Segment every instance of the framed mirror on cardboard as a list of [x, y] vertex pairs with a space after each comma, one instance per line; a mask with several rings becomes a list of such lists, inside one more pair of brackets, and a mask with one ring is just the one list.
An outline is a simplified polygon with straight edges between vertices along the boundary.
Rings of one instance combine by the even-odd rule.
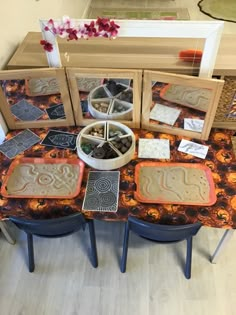
[[75, 124], [74, 121], [73, 112], [66, 80], [65, 69], [60, 69], [49, 68], [45, 69], [12, 70], [4, 71], [0, 71], [0, 109], [10, 130], [14, 129], [50, 127], [71, 126]]
[[143, 98], [141, 120], [141, 126], [146, 129], [198, 139], [207, 140], [213, 123], [217, 107], [224, 83], [224, 80], [208, 79], [190, 76], [165, 73], [161, 72], [144, 70]]
[[114, 120], [125, 124], [130, 127], [136, 128], [140, 128], [141, 94], [142, 72], [141, 70], [106, 69], [74, 68], [66, 68], [66, 70], [75, 118], [76, 125], [85, 126], [97, 120]]

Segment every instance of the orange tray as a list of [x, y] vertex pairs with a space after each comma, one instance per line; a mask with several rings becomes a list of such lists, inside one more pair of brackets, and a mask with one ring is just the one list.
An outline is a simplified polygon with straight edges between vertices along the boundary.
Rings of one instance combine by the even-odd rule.
[[197, 163], [193, 164], [187, 163], [150, 162], [146, 161], [147, 162], [142, 162], [136, 165], [135, 170], [135, 176], [136, 190], [134, 194], [136, 200], [140, 202], [147, 203], [175, 204], [208, 206], [213, 205], [216, 201], [215, 187], [211, 171], [207, 166]]
[[72, 159], [58, 158], [54, 159], [40, 158], [20, 158], [22, 159], [17, 159], [12, 162], [9, 168], [5, 179], [1, 189], [2, 196], [9, 198], [60, 198], [64, 199], [73, 198], [79, 194], [81, 186], [84, 168], [84, 162], [78, 159]]

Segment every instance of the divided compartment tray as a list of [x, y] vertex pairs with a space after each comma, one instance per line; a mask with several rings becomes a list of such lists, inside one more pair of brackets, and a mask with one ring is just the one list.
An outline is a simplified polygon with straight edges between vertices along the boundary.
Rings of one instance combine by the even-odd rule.
[[[87, 164], [92, 167], [99, 170], [110, 170], [115, 169], [121, 167], [129, 162], [132, 158], [135, 152], [135, 138], [134, 134], [131, 129], [124, 125], [118, 122], [112, 121], [100, 121], [91, 124], [82, 129], [77, 138], [76, 144], [78, 157], [83, 160]], [[102, 126], [104, 127], [104, 137], [102, 138], [97, 137], [90, 134], [90, 131], [94, 130]], [[105, 151], [106, 155], [104, 158], [99, 155], [105, 153], [101, 151]], [[119, 143], [122, 143], [122, 147], [120, 147]], [[103, 147], [103, 150], [98, 149]], [[94, 156], [94, 150], [96, 153]]]
[[7, 198], [54, 198], [69, 199], [73, 198], [79, 194], [81, 186], [84, 168], [84, 162], [78, 159], [72, 159], [58, 158], [54, 159], [38, 158], [20, 158], [22, 159], [17, 159], [12, 162], [9, 168], [1, 190], [2, 195]]
[[[119, 86], [123, 88], [123, 89], [116, 93], [112, 93], [109, 89], [106, 84], [101, 85], [92, 90], [89, 94], [88, 99], [88, 103], [89, 111], [94, 118], [101, 119], [111, 119], [130, 120], [132, 119], [133, 105], [133, 89], [129, 86], [122, 84], [123, 83], [118, 83]], [[132, 98], [131, 96], [132, 101], [129, 102], [130, 95], [127, 94], [131, 92]], [[104, 112], [98, 109], [104, 107]]]
[[214, 182], [212, 176], [211, 170], [207, 166], [197, 163], [193, 164], [187, 163], [176, 163], [150, 162], [142, 162], [136, 165], [135, 170], [135, 176], [136, 190], [134, 194], [136, 199], [140, 202], [147, 203], [174, 204], [210, 206], [216, 202], [216, 198]]

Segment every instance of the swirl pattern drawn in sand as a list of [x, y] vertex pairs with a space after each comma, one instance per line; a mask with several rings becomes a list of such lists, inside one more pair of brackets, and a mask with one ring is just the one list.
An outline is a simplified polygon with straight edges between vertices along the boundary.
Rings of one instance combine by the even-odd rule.
[[160, 96], [164, 99], [168, 101], [174, 102], [185, 106], [198, 109], [198, 110], [207, 111], [212, 91], [208, 89], [198, 88], [173, 84], [169, 84], [161, 91]]
[[79, 178], [80, 170], [79, 165], [67, 164], [63, 163], [55, 164], [39, 163], [41, 164], [27, 163], [16, 165], [7, 182], [7, 191], [9, 195], [28, 196], [32, 195], [33, 196], [71, 196], [76, 191]]
[[161, 202], [170, 203], [200, 204], [207, 204], [211, 202], [211, 187], [209, 181], [209, 177], [204, 169], [194, 167], [176, 166], [149, 166], [148, 165], [140, 168], [137, 178], [138, 186], [138, 198], [142, 198], [145, 202], [152, 202], [163, 203]]

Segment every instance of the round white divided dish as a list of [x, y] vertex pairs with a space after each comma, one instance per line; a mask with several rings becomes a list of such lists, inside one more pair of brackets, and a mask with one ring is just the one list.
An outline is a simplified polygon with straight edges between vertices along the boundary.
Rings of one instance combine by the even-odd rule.
[[90, 113], [94, 118], [103, 119], [132, 120], [133, 104], [133, 89], [129, 86], [121, 83], [117, 83], [114, 81], [110, 81], [110, 85], [108, 81], [108, 83], [97, 87], [91, 91], [88, 97], [88, 108]]
[[[96, 169], [101, 170], [110, 170], [119, 168], [126, 164], [131, 160], [134, 155], [135, 151], [135, 138], [134, 134], [130, 128], [125, 125], [118, 122], [112, 121], [100, 121], [91, 124], [82, 129], [77, 138], [76, 145], [77, 149], [77, 153], [80, 159], [90, 166]], [[98, 134], [103, 136], [97, 136]]]

